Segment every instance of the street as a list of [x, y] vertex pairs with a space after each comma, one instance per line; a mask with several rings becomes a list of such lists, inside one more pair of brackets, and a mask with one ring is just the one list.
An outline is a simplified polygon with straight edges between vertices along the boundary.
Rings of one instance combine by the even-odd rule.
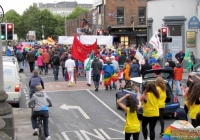
[[[61, 77], [61, 69], [59, 75], [59, 80], [55, 82], [53, 77], [52, 70], [49, 70], [49, 75], [39, 75], [43, 78], [45, 85], [45, 89], [46, 93], [50, 96], [53, 102], [53, 107], [50, 108], [49, 129], [52, 140], [104, 140], [115, 139], [124, 140], [124, 134], [123, 130], [125, 121], [125, 115], [123, 111], [116, 109], [116, 101], [115, 96], [116, 90], [106, 91], [102, 85], [98, 92], [94, 91], [93, 83], [91, 83], [91, 87], [87, 87], [84, 76], [78, 76], [76, 85], [72, 87], [68, 87], [67, 82], [64, 81], [63, 77]], [[25, 72], [21, 74], [22, 80], [22, 95], [21, 99], [20, 108], [27, 108], [27, 102], [29, 101], [28, 92], [29, 94], [28, 82], [32, 74], [30, 74], [29, 69], [25, 68]], [[169, 116], [165, 116], [165, 128], [173, 122], [175, 119]], [[160, 127], [160, 123], [158, 121], [155, 130], [156, 135], [156, 139], [159, 140]], [[182, 96], [178, 96], [178, 97], [182, 107], [184, 99]], [[140, 131], [140, 139], [143, 139], [142, 131]], [[185, 83], [182, 84], [185, 85]], [[32, 134], [29, 135], [32, 136]], [[37, 139], [37, 137], [34, 138]]]

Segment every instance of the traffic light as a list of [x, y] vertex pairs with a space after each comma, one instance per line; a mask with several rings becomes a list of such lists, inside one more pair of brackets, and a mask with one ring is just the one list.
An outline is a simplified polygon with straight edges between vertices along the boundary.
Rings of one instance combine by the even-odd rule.
[[6, 24], [1, 24], [1, 40], [6, 40]]
[[6, 24], [7, 26], [7, 40], [13, 41], [11, 40], [13, 40], [14, 28], [14, 24], [12, 23], [8, 23]]
[[101, 35], [100, 34], [100, 30], [98, 28], [96, 31], [97, 36]]
[[161, 29], [158, 29], [158, 37], [160, 42], [161, 42], [162, 34], [161, 33]]
[[172, 37], [168, 37], [168, 28], [166, 27], [162, 27], [161, 31], [162, 37], [162, 41], [163, 43], [172, 42]]

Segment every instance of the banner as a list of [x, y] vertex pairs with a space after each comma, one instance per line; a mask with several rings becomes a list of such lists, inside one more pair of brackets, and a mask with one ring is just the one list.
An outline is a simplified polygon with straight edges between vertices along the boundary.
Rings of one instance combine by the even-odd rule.
[[113, 36], [80, 36], [80, 42], [84, 44], [91, 44], [96, 41], [97, 38], [97, 44], [100, 45], [112, 45], [113, 43]]
[[162, 43], [161, 43], [157, 34], [159, 33], [155, 32], [153, 36], [151, 38], [149, 42], [149, 43], [153, 45], [153, 49], [154, 48], [157, 50], [158, 54], [159, 57], [163, 55], [163, 50]]
[[84, 45], [79, 41], [76, 35], [75, 33], [72, 47], [71, 55], [76, 59], [82, 62], [84, 62], [85, 59], [87, 59], [87, 55], [91, 53], [92, 51], [93, 49], [95, 54], [97, 51], [97, 41], [96, 39], [95, 43], [90, 46]]
[[72, 36], [59, 36], [58, 41], [59, 44], [66, 44], [64, 45], [69, 44], [73, 44], [74, 37]]

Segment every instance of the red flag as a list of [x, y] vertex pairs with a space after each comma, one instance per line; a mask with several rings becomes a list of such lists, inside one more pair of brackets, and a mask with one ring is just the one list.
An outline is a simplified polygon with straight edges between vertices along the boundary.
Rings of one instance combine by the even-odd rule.
[[87, 59], [87, 54], [90, 54], [92, 51], [93, 49], [95, 54], [97, 51], [97, 39], [95, 43], [90, 46], [84, 45], [78, 40], [76, 35], [75, 33], [72, 47], [71, 55], [76, 59], [82, 62], [84, 62], [85, 59]]

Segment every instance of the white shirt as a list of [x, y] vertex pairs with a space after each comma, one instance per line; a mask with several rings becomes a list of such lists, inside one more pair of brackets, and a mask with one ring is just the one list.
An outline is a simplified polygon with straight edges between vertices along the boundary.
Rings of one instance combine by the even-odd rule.
[[71, 59], [68, 59], [67, 61], [66, 59], [65, 66], [67, 69], [68, 70], [73, 70], [76, 65], [75, 66], [75, 61]]

